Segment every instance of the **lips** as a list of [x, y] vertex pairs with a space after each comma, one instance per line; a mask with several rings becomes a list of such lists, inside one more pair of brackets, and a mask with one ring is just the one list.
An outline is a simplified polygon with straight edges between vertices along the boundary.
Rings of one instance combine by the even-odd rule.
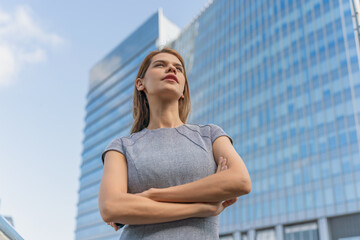
[[177, 77], [176, 76], [172, 74], [169, 74], [165, 76], [163, 80], [168, 79], [172, 79], [176, 81], [178, 83], [179, 83]]

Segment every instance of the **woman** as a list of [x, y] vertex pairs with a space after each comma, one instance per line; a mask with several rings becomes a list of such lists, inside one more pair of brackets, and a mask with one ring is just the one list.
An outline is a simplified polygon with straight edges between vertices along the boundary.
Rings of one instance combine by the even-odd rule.
[[131, 131], [131, 135], [117, 138], [110, 142], [102, 154], [102, 159], [104, 166], [99, 192], [99, 209], [103, 220], [116, 229], [125, 225], [120, 239], [218, 239], [218, 215], [227, 207], [236, 202], [238, 196], [248, 194], [251, 190], [251, 180], [245, 165], [233, 146], [233, 140], [218, 126], [214, 124], [201, 125], [185, 123], [190, 109], [190, 95], [184, 62], [179, 53], [172, 49], [164, 48], [152, 52], [145, 58], [140, 67], [135, 84], [133, 103], [133, 111], [134, 123]]

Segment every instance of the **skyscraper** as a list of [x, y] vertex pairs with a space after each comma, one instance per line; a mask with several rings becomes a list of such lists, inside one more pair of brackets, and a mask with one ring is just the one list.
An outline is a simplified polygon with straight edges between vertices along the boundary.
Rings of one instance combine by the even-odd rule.
[[129, 134], [132, 123], [132, 96], [134, 89], [134, 82], [139, 66], [147, 54], [177, 37], [180, 31], [178, 27], [171, 23], [162, 13], [161, 8], [104, 58], [91, 69], [90, 78], [89, 91], [87, 95], [87, 100], [83, 147], [79, 195], [76, 222], [76, 229], [75, 234], [77, 240], [84, 239], [117, 239], [118, 234], [106, 224], [102, 220], [98, 208], [98, 192], [102, 171], [102, 161], [99, 162], [99, 155], [105, 147], [107, 143], [116, 137]]
[[212, 2], [180, 35], [171, 45], [186, 57], [185, 61], [189, 63], [189, 86], [192, 93], [192, 119], [201, 122], [215, 122], [224, 128], [234, 139], [234, 145], [246, 164], [252, 179], [252, 193], [239, 198], [238, 202], [227, 209], [220, 217], [220, 232], [224, 239], [336, 239], [360, 235], [360, 167], [359, 142], [360, 96], [359, 51], [359, 16], [355, 17], [355, 12], [359, 13], [359, 1], [316, 0], [258, 1], [217, 0]]
[[[252, 192], [242, 197], [220, 215], [220, 239], [275, 239], [279, 240], [298, 239], [346, 239], [360, 235], [360, 93], [359, 1], [355, 0], [257, 0], [213, 0], [207, 5], [192, 22], [179, 33], [172, 34], [176, 39], [167, 44], [180, 52], [184, 58], [188, 75], [192, 106], [189, 122], [198, 123], [217, 123], [234, 139], [234, 146], [246, 164], [252, 180]], [[101, 234], [114, 236], [102, 222], [97, 209], [97, 193], [101, 170], [100, 153], [108, 142], [115, 137], [128, 134], [132, 122], [131, 101], [136, 69], [133, 64], [133, 74], [128, 74], [126, 79], [119, 77], [109, 77], [102, 72], [120, 74], [121, 68], [115, 73], [116, 67], [101, 67], [102, 63], [111, 62], [108, 57], [93, 68], [88, 100], [81, 182], [76, 233], [78, 239]], [[147, 49], [134, 46], [127, 54], [139, 56], [137, 65], [150, 50], [158, 47], [154, 44]], [[116, 82], [119, 86], [115, 99], [111, 97], [113, 91], [112, 82]], [[116, 49], [110, 55], [116, 57], [121, 55]], [[114, 110], [104, 107], [108, 104], [115, 106]]]

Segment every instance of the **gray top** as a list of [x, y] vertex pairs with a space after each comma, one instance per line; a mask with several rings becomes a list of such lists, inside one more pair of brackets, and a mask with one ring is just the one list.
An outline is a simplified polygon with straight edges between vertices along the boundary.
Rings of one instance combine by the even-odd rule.
[[[228, 137], [233, 145], [233, 140], [226, 134], [222, 128], [214, 124], [201, 125], [188, 123], [175, 128], [160, 128], [151, 130], [146, 128], [129, 136], [116, 138], [110, 142], [103, 152], [101, 156], [103, 163], [106, 152], [110, 150], [115, 150], [122, 153], [126, 157], [128, 174], [128, 193], [137, 193], [142, 192], [151, 188], [165, 188], [184, 184], [198, 180], [215, 173], [217, 168], [212, 151], [212, 144], [216, 138], [224, 135]], [[162, 223], [135, 225], [125, 225], [122, 229], [120, 240], [137, 239], [155, 240], [170, 239], [175, 240], [179, 239], [208, 240], [219, 239], [218, 222], [218, 216], [204, 218], [196, 217]]]

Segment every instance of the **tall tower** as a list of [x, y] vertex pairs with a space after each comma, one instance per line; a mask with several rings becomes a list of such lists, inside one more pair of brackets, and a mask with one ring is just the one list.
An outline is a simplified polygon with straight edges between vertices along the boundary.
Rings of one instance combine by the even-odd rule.
[[118, 239], [119, 232], [116, 232], [105, 223], [103, 222], [98, 209], [98, 194], [99, 186], [102, 174], [102, 163], [100, 158], [100, 154], [109, 142], [113, 139], [130, 133], [132, 122], [132, 96], [137, 72], [142, 61], [148, 53], [166, 44], [178, 36], [180, 29], [164, 17], [161, 8], [150, 17], [129, 36], [91, 69], [89, 89], [87, 96], [86, 114], [81, 169], [80, 184], [76, 222], [76, 229], [75, 234], [77, 240], [92, 239], [106, 240], [109, 239]]
[[360, 235], [360, 218], [360, 130], [359, 15], [359, 2], [355, 0], [281, 0], [262, 1], [214, 0], [208, 4], [171, 45], [183, 55], [188, 65], [192, 108], [191, 121], [202, 123], [212, 122], [220, 125], [234, 140], [234, 146], [243, 159], [250, 173], [252, 184], [252, 192], [242, 197], [220, 215], [220, 232], [223, 239], [278, 239], [336, 239]]
[[220, 239], [249, 240], [275, 239], [279, 240], [298, 239], [316, 239], [325, 240], [360, 236], [360, 228], [355, 223], [360, 223], [360, 89], [359, 0], [242, 0], [215, 0], [209, 2], [199, 14], [181, 31], [162, 16], [160, 11], [151, 17], [91, 70], [86, 119], [83, 158], [81, 172], [76, 235], [76, 239], [114, 239], [118, 235], [102, 222], [97, 206], [98, 189], [102, 171], [100, 155], [106, 144], [116, 137], [128, 135], [132, 122], [131, 102], [135, 77], [140, 63], [148, 52], [162, 45], [168, 45], [179, 51], [184, 58], [188, 76], [192, 107], [189, 122], [218, 124], [234, 139], [234, 146], [246, 164], [252, 180], [252, 190], [250, 194], [243, 196], [220, 215]]

